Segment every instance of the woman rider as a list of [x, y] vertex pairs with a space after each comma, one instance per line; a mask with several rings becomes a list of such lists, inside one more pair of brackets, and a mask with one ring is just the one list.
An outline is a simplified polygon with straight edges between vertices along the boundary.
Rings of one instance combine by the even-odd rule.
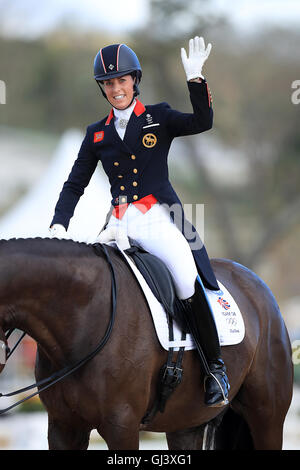
[[189, 56], [181, 49], [182, 62], [186, 73], [193, 113], [183, 113], [173, 110], [167, 103], [145, 106], [137, 99], [142, 72], [139, 61], [134, 51], [124, 44], [115, 44], [103, 48], [97, 53], [94, 63], [94, 75], [103, 95], [112, 106], [110, 114], [103, 119], [89, 126], [79, 152], [68, 179], [64, 184], [55, 208], [55, 214], [50, 227], [51, 236], [56, 237], [64, 236], [76, 206], [91, 178], [100, 159], [111, 185], [112, 205], [105, 228], [96, 241], [107, 242], [113, 229], [120, 229], [144, 249], [162, 259], [167, 266], [173, 277], [178, 297], [183, 300], [187, 322], [196, 345], [200, 344], [211, 372], [205, 376], [205, 403], [209, 406], [222, 406], [227, 403], [229, 386], [214, 319], [205, 293], [204, 286], [213, 290], [219, 290], [218, 284], [211, 267], [207, 253], [193, 225], [185, 218], [182, 205], [169, 180], [167, 158], [172, 139], [178, 136], [197, 134], [211, 128], [213, 116], [210, 93], [202, 73], [202, 67], [210, 52], [212, 45], [205, 46], [203, 38], [196, 37], [189, 41]]

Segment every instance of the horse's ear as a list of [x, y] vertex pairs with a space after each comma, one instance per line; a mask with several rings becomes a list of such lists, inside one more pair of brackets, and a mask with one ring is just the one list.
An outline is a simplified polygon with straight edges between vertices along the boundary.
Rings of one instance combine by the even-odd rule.
[[0, 328], [0, 371], [1, 373], [6, 363], [7, 353], [7, 341], [4, 333], [1, 327]]

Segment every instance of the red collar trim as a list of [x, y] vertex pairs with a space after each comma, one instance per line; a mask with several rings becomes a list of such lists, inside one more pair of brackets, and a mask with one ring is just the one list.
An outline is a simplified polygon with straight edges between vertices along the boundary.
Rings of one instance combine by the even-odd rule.
[[111, 110], [106, 121], [105, 125], [109, 125], [111, 121], [114, 116], [113, 109], [111, 109]]
[[[133, 111], [134, 111], [135, 115], [138, 117], [146, 111], [146, 109], [144, 105], [137, 99], [136, 100], [136, 104]], [[113, 108], [112, 108], [105, 123], [105, 125], [109, 125], [114, 116]]]
[[146, 109], [144, 105], [137, 99], [136, 100], [136, 104], [133, 111], [134, 111], [135, 115], [138, 117], [146, 111]]

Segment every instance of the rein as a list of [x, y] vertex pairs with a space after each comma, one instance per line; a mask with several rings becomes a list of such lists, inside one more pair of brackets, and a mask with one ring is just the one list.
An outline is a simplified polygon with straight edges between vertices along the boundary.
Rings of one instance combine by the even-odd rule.
[[[111, 259], [105, 246], [97, 243], [92, 245], [97, 256], [101, 256], [102, 253], [104, 253], [111, 272], [112, 285], [112, 289], [111, 293], [112, 297], [112, 309], [110, 319], [105, 333], [95, 350], [90, 353], [85, 357], [74, 364], [66, 367], [54, 373], [50, 376], [24, 388], [5, 394], [0, 393], [0, 397], [10, 397], [27, 391], [35, 388], [42, 387], [42, 388], [10, 406], [4, 409], [0, 409], [0, 415], [1, 415], [20, 404], [52, 386], [73, 373], [93, 358], [106, 344], [112, 332], [116, 314], [116, 307], [117, 289], [115, 271]], [[23, 338], [24, 334], [19, 341]]]
[[[25, 337], [26, 333], [24, 331], [23, 333], [17, 341], [13, 348], [11, 350], [7, 345], [6, 348], [6, 360], [8, 360], [10, 356], [11, 356], [18, 346], [24, 337]], [[6, 340], [8, 340], [9, 336], [13, 333], [14, 329], [10, 329], [12, 330], [9, 330], [6, 336]]]

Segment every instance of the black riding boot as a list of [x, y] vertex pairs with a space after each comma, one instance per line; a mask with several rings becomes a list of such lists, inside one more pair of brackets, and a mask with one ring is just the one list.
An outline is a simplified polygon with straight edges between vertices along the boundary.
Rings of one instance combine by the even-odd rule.
[[222, 406], [228, 403], [228, 392], [230, 388], [229, 382], [226, 373], [226, 368], [221, 356], [221, 350], [217, 331], [214, 318], [204, 290], [199, 281], [195, 281], [195, 293], [191, 298], [184, 300], [186, 321], [194, 340], [196, 346], [202, 360], [205, 376], [204, 382], [205, 396], [205, 404], [209, 406]]

